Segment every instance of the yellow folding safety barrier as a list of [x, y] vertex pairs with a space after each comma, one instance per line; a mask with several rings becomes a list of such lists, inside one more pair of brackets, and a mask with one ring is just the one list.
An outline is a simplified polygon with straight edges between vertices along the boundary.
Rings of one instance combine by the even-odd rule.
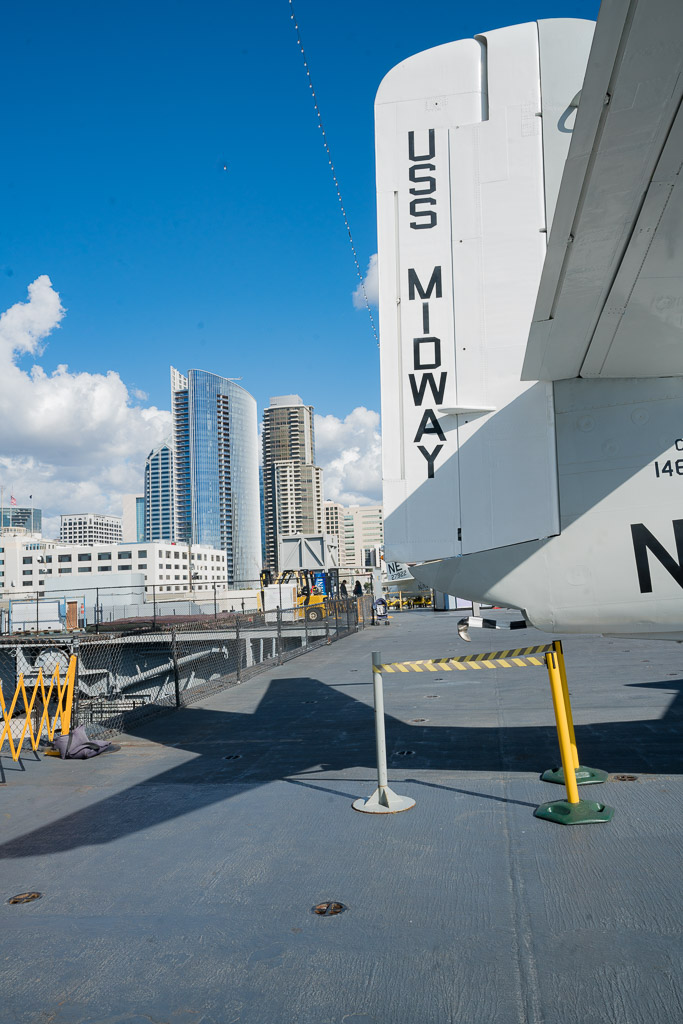
[[[24, 740], [28, 732], [32, 749], [36, 750], [45, 728], [49, 741], [53, 740], [59, 719], [62, 735], [67, 735], [70, 729], [77, 660], [76, 655], [71, 655], [64, 681], [60, 682], [59, 665], [56, 666], [49, 685], [46, 689], [41, 667], [29, 701], [23, 675], [21, 673], [9, 710], [6, 706], [0, 681], [0, 710], [4, 724], [0, 739], [0, 753], [6, 738], [14, 761], [19, 759]], [[11, 723], [15, 710], [21, 712], [21, 706], [17, 707], [20, 694], [22, 696], [25, 719], [19, 739], [16, 743], [11, 730]], [[43, 710], [39, 725], [34, 733], [32, 715], [35, 703], [40, 694]], [[54, 693], [58, 705], [52, 717], [49, 708]]]

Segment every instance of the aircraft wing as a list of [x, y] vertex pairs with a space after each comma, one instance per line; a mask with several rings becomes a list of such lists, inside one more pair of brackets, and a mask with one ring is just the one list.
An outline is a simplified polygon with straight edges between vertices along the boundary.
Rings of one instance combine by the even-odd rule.
[[557, 380], [577, 377], [616, 378], [679, 376], [683, 374], [683, 96], [683, 3], [679, 0], [603, 0], [576, 115], [576, 120], [555, 211], [522, 372], [522, 380]]

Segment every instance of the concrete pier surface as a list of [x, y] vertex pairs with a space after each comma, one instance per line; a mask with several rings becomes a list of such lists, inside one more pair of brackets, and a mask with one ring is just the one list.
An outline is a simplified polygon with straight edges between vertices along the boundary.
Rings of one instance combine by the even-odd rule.
[[[681, 877], [683, 841], [682, 716], [683, 650], [675, 643], [578, 637], [563, 640], [581, 763], [612, 772], [607, 784], [580, 788], [578, 795], [614, 806], [611, 823], [563, 827], [533, 817], [534, 807], [564, 792], [539, 780], [539, 773], [560, 763], [547, 674], [544, 667], [384, 675], [390, 787], [417, 800], [413, 809], [393, 816], [356, 813], [351, 801], [371, 794], [376, 784], [370, 652], [380, 651], [385, 662], [460, 655], [547, 642], [537, 631], [473, 631], [470, 645], [457, 637], [457, 614], [414, 610], [309, 654], [184, 709], [168, 713], [119, 738], [121, 750], [84, 762], [26, 755], [18, 765], [2, 756], [0, 867], [0, 915], [3, 940], [0, 1024], [548, 1024], [667, 1024], [683, 1020]], [[348, 909], [336, 916], [316, 916], [311, 908], [324, 901], [340, 901]], [[34, 903], [9, 905], [7, 899], [26, 890], [43, 893]]]

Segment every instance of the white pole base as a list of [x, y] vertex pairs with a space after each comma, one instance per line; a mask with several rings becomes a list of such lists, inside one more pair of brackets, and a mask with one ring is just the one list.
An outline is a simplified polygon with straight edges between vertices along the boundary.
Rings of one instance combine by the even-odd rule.
[[354, 810], [370, 813], [378, 813], [382, 814], [395, 813], [407, 810], [415, 806], [416, 801], [411, 798], [397, 795], [387, 786], [377, 788], [373, 794], [366, 800], [362, 798], [355, 800], [352, 805]]

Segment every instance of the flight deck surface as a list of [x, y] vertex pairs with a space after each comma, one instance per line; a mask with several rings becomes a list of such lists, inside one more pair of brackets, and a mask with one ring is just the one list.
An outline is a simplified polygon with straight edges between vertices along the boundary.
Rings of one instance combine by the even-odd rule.
[[[121, 750], [86, 762], [3, 757], [0, 924], [4, 936], [0, 1024], [453, 1024], [661, 1024], [683, 1019], [681, 936], [683, 653], [679, 644], [580, 636], [563, 639], [581, 763], [610, 771], [607, 784], [580, 788], [581, 797], [601, 800], [616, 808], [612, 823], [564, 827], [534, 818], [534, 808], [564, 791], [539, 780], [540, 772], [559, 763], [547, 673], [543, 667], [384, 675], [389, 785], [418, 801], [413, 809], [396, 815], [364, 815], [351, 809], [353, 799], [370, 796], [376, 785], [370, 652], [380, 651], [385, 662], [452, 656], [548, 642], [539, 631], [474, 631], [470, 645], [457, 638], [457, 614], [415, 610], [311, 653], [184, 709], [158, 717], [119, 739]], [[340, 901], [348, 909], [336, 916], [315, 916], [311, 908], [324, 901]], [[44, 895], [32, 904], [8, 905], [8, 898], [31, 889]]]

